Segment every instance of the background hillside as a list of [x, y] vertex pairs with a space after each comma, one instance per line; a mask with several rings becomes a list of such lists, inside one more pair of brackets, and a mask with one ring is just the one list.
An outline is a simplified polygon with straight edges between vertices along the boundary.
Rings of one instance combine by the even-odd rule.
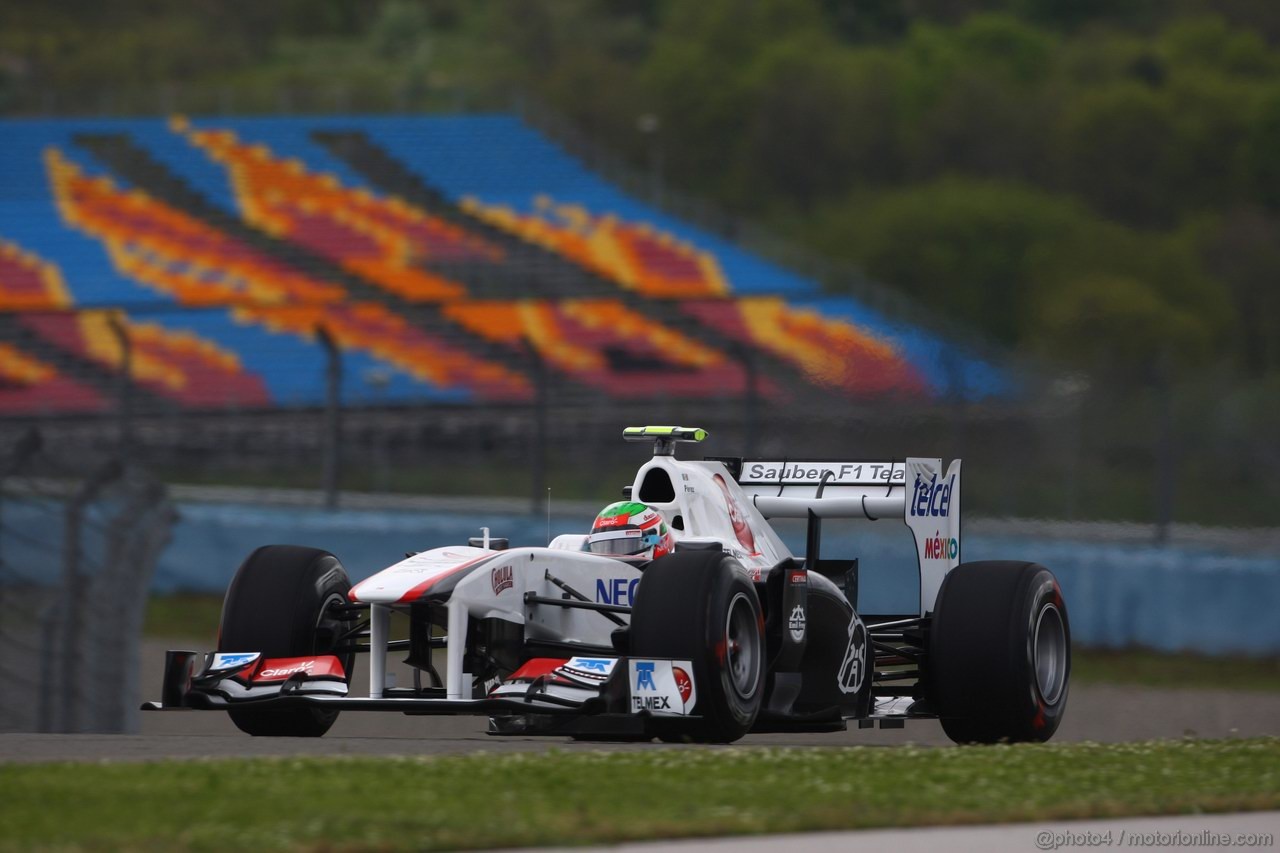
[[1280, 298], [1270, 286], [1280, 267], [1280, 9], [1269, 2], [997, 0], [852, 3], [838, 0], [672, 3], [496, 2], [197, 2], [175, 6], [129, 0], [8, 6], [0, 14], [0, 102], [12, 113], [75, 106], [109, 109], [205, 96], [214, 108], [289, 110], [291, 90], [304, 107], [319, 97], [361, 108], [439, 100], [481, 104], [520, 90], [540, 100], [658, 179], [712, 198], [832, 258], [845, 259], [1004, 343], [1086, 365], [1141, 371], [1163, 353], [1179, 368], [1226, 364], [1241, 376], [1262, 380], [1280, 365]]
[[[1280, 293], [1280, 7], [1268, 0], [705, 0], [699, 3], [577, 0], [381, 2], [200, 0], [183, 4], [64, 1], [0, 6], [0, 110], [9, 116], [461, 112], [538, 105], [632, 168], [659, 205], [675, 186], [832, 263], [845, 263], [1031, 364], [1049, 365], [1069, 415], [1036, 439], [1044, 456], [1072, 460], [1042, 488], [1098, 518], [1169, 517], [1176, 483], [1178, 517], [1210, 523], [1271, 523], [1280, 456], [1271, 437], [1280, 432]], [[830, 291], [841, 292], [840, 276], [817, 276]]]

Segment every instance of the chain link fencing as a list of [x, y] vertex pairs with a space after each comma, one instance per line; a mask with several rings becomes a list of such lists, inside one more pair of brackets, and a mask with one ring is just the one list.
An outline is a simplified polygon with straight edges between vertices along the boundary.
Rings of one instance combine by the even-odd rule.
[[114, 456], [82, 448], [80, 453], [61, 453], [47, 448], [39, 432], [32, 431], [0, 447], [0, 685], [0, 731], [81, 732], [136, 732], [138, 728], [138, 659], [147, 590], [156, 561], [167, 540], [177, 515], [164, 486], [144, 469]]

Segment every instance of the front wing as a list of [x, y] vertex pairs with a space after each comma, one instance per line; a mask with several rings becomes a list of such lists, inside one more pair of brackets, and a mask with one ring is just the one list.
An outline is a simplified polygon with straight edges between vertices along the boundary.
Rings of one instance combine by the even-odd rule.
[[[333, 656], [273, 659], [254, 653], [208, 653], [199, 672], [195, 671], [196, 652], [170, 651], [168, 655], [161, 701], [143, 703], [142, 710], [225, 710], [235, 708], [272, 708], [309, 705], [341, 710], [394, 711], [412, 715], [484, 715], [504, 719], [598, 717], [580, 729], [588, 733], [644, 733], [646, 720], [671, 723], [693, 722], [701, 718], [693, 712], [698, 698], [691, 661], [625, 657], [538, 658], [529, 661], [479, 699], [447, 699], [443, 688], [387, 689], [379, 698], [348, 696], [348, 676], [341, 661]], [[518, 733], [500, 725], [493, 733]], [[520, 732], [535, 733], [532, 729], [517, 725]], [[560, 724], [556, 731], [572, 731]]]

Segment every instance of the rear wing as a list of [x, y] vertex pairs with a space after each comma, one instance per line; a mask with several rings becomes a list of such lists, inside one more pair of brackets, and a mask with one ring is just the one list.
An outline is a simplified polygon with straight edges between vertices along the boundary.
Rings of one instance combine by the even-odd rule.
[[938, 590], [946, 573], [961, 561], [960, 486], [961, 460], [955, 460], [943, 471], [941, 458], [911, 458], [900, 461], [775, 460], [763, 459], [725, 460], [742, 489], [765, 518], [861, 518], [870, 520], [901, 519], [911, 531], [915, 543], [920, 576], [920, 615], [932, 611]]

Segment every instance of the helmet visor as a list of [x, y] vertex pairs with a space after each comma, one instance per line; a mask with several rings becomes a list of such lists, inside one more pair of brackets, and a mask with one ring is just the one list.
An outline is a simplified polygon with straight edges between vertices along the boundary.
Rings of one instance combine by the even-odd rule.
[[586, 546], [587, 551], [595, 554], [619, 556], [632, 556], [642, 553], [658, 544], [660, 537], [655, 527], [652, 531], [642, 531], [637, 528], [608, 530], [590, 534]]

